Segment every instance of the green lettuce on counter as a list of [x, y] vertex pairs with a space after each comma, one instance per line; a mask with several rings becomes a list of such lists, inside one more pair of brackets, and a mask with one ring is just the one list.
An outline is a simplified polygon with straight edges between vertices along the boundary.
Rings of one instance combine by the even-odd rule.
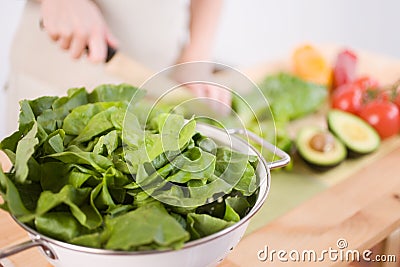
[[[300, 118], [316, 111], [327, 99], [328, 92], [325, 86], [307, 82], [297, 77], [287, 73], [280, 73], [267, 76], [263, 81], [258, 84], [258, 88], [254, 88], [251, 92], [241, 97], [235, 96], [232, 103], [233, 108], [239, 118], [241, 123], [248, 129], [254, 132], [273, 144], [287, 152], [290, 153], [292, 149], [292, 142], [290, 134], [288, 133], [287, 126], [290, 121]], [[268, 160], [273, 160], [270, 155], [264, 155]]]

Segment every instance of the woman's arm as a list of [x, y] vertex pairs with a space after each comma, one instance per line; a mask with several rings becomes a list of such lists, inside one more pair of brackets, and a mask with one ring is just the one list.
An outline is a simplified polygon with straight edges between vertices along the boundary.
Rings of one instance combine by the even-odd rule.
[[215, 35], [222, 8], [223, 0], [191, 0], [190, 9], [190, 23], [189, 28], [190, 34], [190, 38], [183, 50], [178, 62], [182, 62], [200, 60], [210, 60], [212, 56], [212, 51], [214, 44]]
[[[176, 62], [180, 63], [198, 61], [211, 61], [215, 36], [223, 2], [222, 0], [191, 0], [190, 11], [191, 15], [189, 28], [190, 32], [190, 39], [183, 49], [180, 56]], [[185, 85], [193, 92], [195, 96], [204, 100], [204, 98], [209, 99], [210, 106], [220, 114], [226, 115], [230, 113], [231, 99], [231, 93], [225, 89], [210, 84], [202, 83]], [[200, 76], [205, 77], [208, 75], [212, 75], [212, 70], [213, 64], [201, 64], [198, 68], [194, 67], [196, 73], [192, 75], [197, 75], [201, 72]], [[188, 73], [183, 73], [180, 75], [185, 75], [186, 80], [188, 76]], [[179, 80], [179, 74], [177, 74]]]

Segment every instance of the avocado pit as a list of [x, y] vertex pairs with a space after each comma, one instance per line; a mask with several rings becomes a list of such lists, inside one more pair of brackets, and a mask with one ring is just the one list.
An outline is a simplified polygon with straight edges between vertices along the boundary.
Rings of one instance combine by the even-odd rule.
[[334, 149], [335, 143], [335, 141], [333, 135], [328, 132], [319, 132], [321, 133], [317, 133], [312, 137], [311, 138], [309, 143], [310, 147], [316, 151], [324, 153], [328, 152]]

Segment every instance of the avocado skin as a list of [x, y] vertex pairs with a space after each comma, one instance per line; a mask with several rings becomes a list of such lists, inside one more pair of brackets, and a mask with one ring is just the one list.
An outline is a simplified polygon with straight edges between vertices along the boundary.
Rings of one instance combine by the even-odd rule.
[[325, 172], [341, 164], [344, 160], [339, 161], [335, 163], [327, 165], [322, 165], [316, 164], [307, 160], [303, 157], [302, 157], [300, 153], [297, 153], [299, 157], [307, 166], [316, 171], [321, 172]]
[[348, 148], [347, 149], [347, 157], [350, 159], [356, 159], [368, 154], [372, 153], [370, 152], [366, 153], [362, 153], [352, 150]]

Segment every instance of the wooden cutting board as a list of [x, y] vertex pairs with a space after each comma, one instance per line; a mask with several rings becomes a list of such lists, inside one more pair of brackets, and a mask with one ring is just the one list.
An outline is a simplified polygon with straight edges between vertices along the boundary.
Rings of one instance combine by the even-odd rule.
[[[249, 233], [284, 213], [288, 210], [298, 205], [303, 201], [324, 190], [329, 187], [338, 183], [367, 167], [393, 150], [400, 146], [400, 138], [396, 136], [383, 141], [378, 151], [369, 155], [355, 159], [348, 159], [336, 168], [326, 172], [317, 172], [304, 165], [297, 157], [293, 159], [295, 163], [294, 170], [290, 172], [272, 172], [272, 183], [269, 201], [253, 221], [249, 228]], [[358, 75], [369, 75], [376, 78], [382, 84], [391, 84], [400, 79], [400, 60], [395, 59], [365, 51], [357, 51], [358, 62]], [[260, 81], [264, 78], [266, 74], [271, 74], [281, 70], [286, 71], [291, 71], [291, 59], [289, 57], [285, 59], [280, 59], [274, 62], [262, 63], [260, 65], [252, 67], [243, 71], [246, 75], [255, 81]], [[293, 136], [299, 128], [305, 125], [317, 125], [322, 127], [326, 127], [325, 110], [323, 110], [304, 118], [293, 122], [291, 126]], [[339, 51], [344, 48], [331, 45], [319, 45], [317, 47], [329, 62], [333, 64]]]

